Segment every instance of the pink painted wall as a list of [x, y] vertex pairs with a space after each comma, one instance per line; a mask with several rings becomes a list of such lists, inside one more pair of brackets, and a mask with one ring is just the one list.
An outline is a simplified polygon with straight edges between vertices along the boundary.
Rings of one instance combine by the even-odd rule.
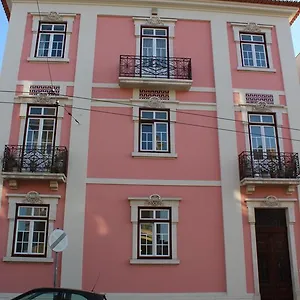
[[133, 98], [133, 91], [132, 89], [128, 89], [110, 88], [93, 88], [92, 91], [92, 97], [95, 98], [113, 99], [124, 99], [128, 100]]
[[284, 149], [282, 149], [282, 151], [287, 152], [293, 152], [291, 137], [291, 131], [289, 123], [288, 115], [287, 113], [283, 113], [282, 116], [282, 135], [284, 139], [281, 141], [283, 141], [283, 145]]
[[[220, 188], [216, 187], [134, 186], [95, 185], [87, 184], [85, 229], [84, 238], [83, 281], [83, 288], [90, 290], [95, 283], [100, 271], [100, 276], [95, 291], [116, 292], [167, 293], [180, 292], [184, 293], [203, 292], [226, 292], [225, 275], [224, 248], [222, 214], [221, 193]], [[178, 256], [180, 260], [180, 265], [129, 265], [132, 249], [132, 225], [130, 221], [130, 206], [127, 198], [131, 196], [135, 197], [151, 195], [149, 194], [157, 193], [164, 197], [182, 197], [179, 208], [178, 239]]]
[[[97, 27], [96, 44], [95, 55], [93, 80], [94, 82], [109, 83], [114, 83], [118, 82], [119, 66], [120, 55], [136, 55], [135, 50], [136, 44], [134, 32], [134, 23], [131, 17], [103, 16], [98, 16]], [[120, 29], [122, 30], [120, 35]]]
[[213, 92], [195, 92], [191, 91], [185, 92], [177, 91], [176, 94], [176, 99], [177, 101], [188, 102], [195, 102], [212, 103], [216, 103], [216, 94]]
[[[44, 286], [52, 286], [53, 278], [53, 263], [37, 263], [3, 262], [1, 258], [0, 263], [0, 289], [1, 293], [17, 293], [24, 292], [32, 288]], [[2, 202], [0, 212], [0, 258], [6, 256], [6, 251], [8, 235], [8, 228], [9, 220], [7, 219], [8, 205], [6, 194], [11, 193], [17, 193], [24, 194], [34, 190], [42, 194], [51, 194], [60, 195], [61, 197], [58, 202], [56, 220], [54, 224], [54, 228], [63, 228], [63, 218], [65, 198], [65, 184], [59, 184], [59, 190], [55, 192], [50, 191], [48, 182], [29, 180], [27, 181], [20, 181], [18, 190], [11, 191], [6, 183], [4, 186], [2, 196]], [[29, 276], [24, 276], [25, 273]]]
[[[22, 52], [19, 71], [18, 80], [46, 81], [50, 81], [50, 76], [48, 67], [46, 62], [28, 62], [27, 60], [30, 56], [30, 54], [33, 36], [32, 31], [32, 16], [28, 13], [27, 20], [25, 30], [25, 35]], [[80, 17], [78, 14], [75, 18], [73, 26], [73, 31], [71, 35], [69, 51], [69, 55], [70, 63], [49, 63], [50, 67], [52, 80], [59, 81], [74, 81], [75, 72], [76, 66], [77, 50], [79, 27], [80, 21]]]
[[234, 39], [232, 27], [229, 23], [228, 26], [228, 34], [229, 42], [230, 58], [232, 77], [232, 82], [233, 88], [263, 89], [268, 90], [284, 90], [280, 59], [279, 52], [276, 30], [272, 28], [272, 46], [271, 44], [273, 63], [277, 73], [263, 72], [247, 71], [243, 71], [237, 70], [238, 63], [237, 58], [237, 53], [236, 43]]
[[[174, 57], [184, 57], [192, 59], [192, 66], [193, 86], [210, 87], [214, 87], [215, 83], [214, 82], [212, 47], [211, 33], [210, 22], [206, 21], [198, 22], [200, 21], [177, 20], [175, 27], [174, 50]], [[186, 33], [196, 33], [196, 36], [202, 38], [193, 38], [193, 35]], [[188, 47], [186, 46], [192, 44], [192, 46]]]
[[[119, 178], [167, 179], [202, 180], [220, 180], [219, 167], [220, 169], [219, 158], [218, 145], [216, 112], [202, 111], [177, 111], [177, 118], [175, 127], [176, 137], [176, 152], [179, 157], [175, 159], [155, 158], [149, 159], [132, 157], [132, 152], [134, 152], [134, 127], [132, 119], [132, 108], [117, 108], [93, 107], [91, 114], [89, 146], [88, 169], [88, 177]], [[99, 148], [102, 152], [99, 156]]]
[[10, 133], [9, 144], [12, 145], [18, 145], [19, 143], [20, 124], [20, 104], [14, 104], [12, 118], [11, 122]]

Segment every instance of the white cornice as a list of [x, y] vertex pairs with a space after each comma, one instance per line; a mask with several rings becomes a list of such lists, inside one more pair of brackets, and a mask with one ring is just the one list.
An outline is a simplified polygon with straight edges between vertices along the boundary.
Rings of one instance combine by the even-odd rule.
[[[231, 13], [242, 14], [265, 15], [279, 17], [292, 18], [297, 11], [297, 7], [290, 7], [274, 5], [267, 5], [248, 3], [242, 3], [207, 0], [158, 0], [154, 1], [148, 0], [103, 0], [100, 5], [98, 0], [85, 0], [84, 5], [118, 6], [150, 7], [186, 10], [200, 10], [202, 11]], [[40, 3], [47, 4], [67, 4], [82, 5], [82, 0], [40, 0]], [[12, 0], [13, 3], [36, 3], [34, 0]], [[77, 11], [73, 13], [81, 13]]]

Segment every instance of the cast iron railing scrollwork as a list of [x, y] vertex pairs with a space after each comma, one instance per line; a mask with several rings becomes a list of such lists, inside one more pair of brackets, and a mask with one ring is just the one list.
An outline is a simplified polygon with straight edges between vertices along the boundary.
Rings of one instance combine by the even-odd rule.
[[60, 147], [36, 146], [32, 147], [17, 145], [6, 145], [4, 150], [2, 172], [21, 172], [44, 173], [50, 173], [63, 174], [67, 175], [67, 171], [68, 151], [66, 147]]
[[282, 152], [278, 153], [274, 152], [260, 152], [243, 151], [239, 156], [239, 164], [240, 180], [247, 178], [273, 178], [290, 179], [296, 178], [300, 175], [300, 171], [298, 153], [284, 153]]
[[162, 78], [173, 79], [190, 80], [192, 79], [191, 58], [164, 57], [141, 56], [125, 55], [120, 55], [119, 77], [130, 77], [153, 78]]

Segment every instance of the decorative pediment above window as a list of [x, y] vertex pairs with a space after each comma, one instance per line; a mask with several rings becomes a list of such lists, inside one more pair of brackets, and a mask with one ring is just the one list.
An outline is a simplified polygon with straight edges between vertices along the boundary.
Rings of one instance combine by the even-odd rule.
[[165, 108], [165, 106], [161, 99], [158, 97], [154, 97], [156, 96], [149, 98], [148, 103], [147, 101], [147, 106], [151, 108], [155, 108], [157, 109], [161, 108]]
[[150, 18], [146, 20], [146, 25], [157, 26], [164, 26], [164, 24], [160, 18], [159, 16], [151, 16]]
[[243, 31], [248, 32], [252, 32], [252, 33], [256, 32], [258, 33], [262, 32], [261, 28], [255, 23], [254, 22], [250, 22], [245, 26]]
[[258, 101], [252, 108], [252, 111], [259, 112], [271, 112], [272, 110], [268, 103], [266, 101], [262, 100]]
[[31, 191], [27, 193], [23, 201], [23, 203], [36, 204], [43, 204], [43, 200], [41, 198], [39, 193], [35, 191]]
[[147, 205], [154, 206], [161, 206], [163, 205], [163, 201], [160, 195], [156, 194], [151, 194], [153, 195], [150, 195], [148, 200], [145, 201], [146, 206]]
[[34, 100], [35, 103], [42, 104], [55, 104], [56, 102], [56, 100], [51, 97], [46, 93], [42, 93], [38, 94]]
[[53, 12], [51, 12], [43, 18], [43, 21], [56, 22], [62, 22], [63, 20], [63, 18], [59, 13], [55, 12], [51, 11]]

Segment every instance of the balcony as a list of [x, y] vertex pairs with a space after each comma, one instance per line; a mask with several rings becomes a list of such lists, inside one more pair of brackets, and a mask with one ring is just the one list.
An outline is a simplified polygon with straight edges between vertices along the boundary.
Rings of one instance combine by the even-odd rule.
[[239, 156], [239, 169], [241, 185], [246, 187], [246, 193], [251, 194], [254, 192], [257, 185], [281, 185], [286, 186], [286, 194], [292, 194], [295, 190], [296, 186], [300, 183], [300, 171], [298, 154], [296, 153], [256, 152], [243, 151]]
[[192, 84], [192, 79], [191, 58], [180, 58], [170, 57], [166, 58], [162, 57], [146, 57], [127, 55], [120, 55], [119, 82], [120, 87], [129, 88], [145, 88], [167, 90], [171, 89], [178, 90], [189, 90]]
[[26, 179], [37, 180], [48, 180], [50, 185], [50, 189], [54, 190], [58, 190], [58, 182], [66, 182], [67, 169], [68, 153], [66, 147], [36, 147], [32, 148], [27, 146], [15, 145], [6, 145], [5, 148], [3, 158], [2, 175], [4, 179], [8, 180], [9, 186], [13, 189], [18, 189], [18, 180]]

